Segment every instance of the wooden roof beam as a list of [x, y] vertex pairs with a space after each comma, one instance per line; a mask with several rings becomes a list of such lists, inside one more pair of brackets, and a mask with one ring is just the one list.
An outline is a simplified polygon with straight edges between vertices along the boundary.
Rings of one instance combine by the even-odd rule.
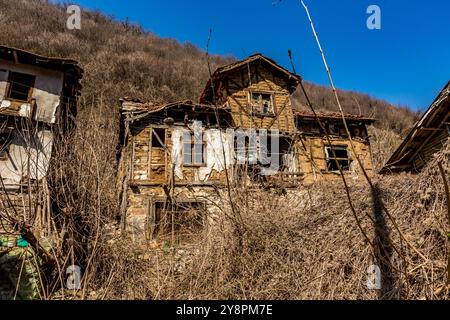
[[427, 128], [423, 127], [425, 128], [420, 128], [420, 130], [427, 131], [442, 131], [445, 129], [441, 128]]
[[[409, 158], [408, 163], [411, 163], [413, 160], [425, 145], [435, 136], [436, 132], [437, 131], [435, 131], [427, 137], [411, 157]], [[450, 115], [450, 112], [447, 112], [447, 114], [444, 118], [442, 122], [440, 123], [439, 127], [446, 123]]]

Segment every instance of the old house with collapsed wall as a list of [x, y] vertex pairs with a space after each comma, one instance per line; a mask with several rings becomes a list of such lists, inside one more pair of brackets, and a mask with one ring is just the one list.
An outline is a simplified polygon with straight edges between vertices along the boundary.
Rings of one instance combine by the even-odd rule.
[[8, 210], [7, 205], [16, 205], [21, 208], [26, 202], [20, 196], [26, 193], [33, 192], [30, 188], [46, 177], [49, 168], [54, 143], [56, 138], [65, 134], [73, 124], [77, 109], [77, 98], [81, 89], [80, 81], [82, 77], [83, 71], [74, 60], [41, 56], [33, 53], [15, 48], [0, 46], [0, 177], [2, 194], [7, 194], [8, 201], [3, 201], [2, 210]]
[[400, 172], [417, 172], [424, 168], [436, 152], [440, 151], [447, 141], [450, 135], [450, 82], [448, 82], [436, 99], [418, 122], [417, 122], [398, 148], [393, 154], [381, 171], [384, 174]]
[[[213, 203], [220, 198], [222, 189], [230, 185], [240, 184], [249, 189], [255, 186], [273, 187], [296, 191], [305, 185], [320, 181], [339, 179], [339, 167], [356, 183], [362, 178], [355, 160], [358, 156], [368, 173], [372, 175], [372, 159], [367, 126], [373, 123], [374, 119], [351, 115], [346, 116], [357, 154], [352, 154], [341, 114], [326, 113], [313, 114], [294, 110], [291, 101], [291, 96], [301, 81], [300, 77], [290, 72], [261, 54], [255, 54], [246, 59], [218, 69], [209, 80], [197, 103], [186, 101], [164, 104], [145, 103], [131, 99], [121, 100], [121, 130], [122, 152], [119, 169], [119, 179], [122, 201], [122, 226], [134, 235], [150, 239], [161, 233], [168, 226], [172, 231], [181, 227], [185, 218], [200, 211], [207, 212], [214, 209]], [[166, 213], [169, 208], [176, 214], [169, 217]], [[326, 133], [319, 124], [318, 118], [325, 127]], [[331, 142], [325, 138], [328, 133]]]
[[[36, 265], [42, 262], [45, 255], [41, 249], [44, 241], [38, 245], [36, 239], [49, 236], [52, 222], [50, 196], [46, 181], [54, 149], [55, 143], [67, 133], [73, 125], [77, 110], [77, 98], [81, 89], [80, 82], [83, 72], [75, 60], [46, 57], [15, 48], [0, 46], [0, 262], [0, 300], [17, 298], [26, 299], [38, 299], [41, 274]], [[32, 252], [41, 254], [38, 258]]]

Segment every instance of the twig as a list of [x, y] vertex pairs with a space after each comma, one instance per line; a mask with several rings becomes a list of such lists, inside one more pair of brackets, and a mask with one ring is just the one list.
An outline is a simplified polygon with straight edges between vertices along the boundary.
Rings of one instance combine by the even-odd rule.
[[[449, 186], [445, 173], [442, 163], [443, 162], [438, 162], [438, 166], [443, 180], [445, 190], [447, 207], [448, 222], [450, 226], [450, 192], [449, 187]], [[448, 258], [447, 267], [447, 285], [450, 285], [450, 248], [448, 248], [447, 251], [447, 260]], [[447, 234], [448, 240], [450, 240], [450, 227], [449, 228]]]
[[[345, 114], [342, 107], [334, 82], [319, 39], [311, 16], [309, 10], [304, 1], [305, 0], [300, 0], [300, 1], [304, 8], [308, 17], [311, 27], [314, 36], [322, 57], [323, 62], [329, 79], [332, 90], [342, 117], [343, 123], [347, 134], [353, 154], [356, 159], [359, 166], [363, 174], [371, 189], [376, 190], [362, 163], [356, 151], [351, 134], [346, 121]], [[395, 228], [398, 232], [400, 236], [410, 248], [424, 260], [427, 260], [425, 256], [414, 246], [408, 240], [403, 233], [399, 227], [397, 222], [387, 209], [383, 202], [380, 200], [380, 205], [382, 209], [386, 214], [393, 224]]]

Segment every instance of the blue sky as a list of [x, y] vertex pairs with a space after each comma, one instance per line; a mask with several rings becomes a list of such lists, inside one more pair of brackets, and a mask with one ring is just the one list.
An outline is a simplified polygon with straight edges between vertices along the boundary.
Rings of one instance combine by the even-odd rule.
[[[450, 24], [448, 20], [450, 1], [432, 0], [424, 2], [400, 0], [305, 0], [310, 9], [336, 84], [339, 88], [364, 92], [397, 104], [407, 105], [415, 109], [426, 109], [450, 78]], [[255, 52], [261, 52], [289, 68], [288, 49], [292, 49], [298, 72], [307, 80], [321, 84], [328, 84], [326, 74], [305, 13], [298, 0], [229, 0], [225, 1], [191, 0], [73, 0], [85, 8], [97, 9], [120, 20], [127, 18], [142, 25], [145, 29], [163, 37], [178, 39], [182, 43], [188, 41], [205, 50], [209, 28], [213, 30], [210, 52], [218, 54], [231, 54], [240, 59]], [[381, 8], [382, 30], [370, 30], [366, 27], [367, 7], [374, 4]]]

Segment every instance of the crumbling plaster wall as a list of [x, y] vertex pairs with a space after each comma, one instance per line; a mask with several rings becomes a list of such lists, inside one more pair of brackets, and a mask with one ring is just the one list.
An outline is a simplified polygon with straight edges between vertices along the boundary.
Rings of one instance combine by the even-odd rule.
[[[234, 161], [234, 136], [232, 132], [225, 132], [219, 129], [207, 129], [203, 131], [200, 122], [195, 121], [189, 128], [195, 132], [202, 132], [202, 138], [206, 145], [204, 152], [205, 161], [205, 165], [196, 168], [193, 176], [194, 180], [193, 182], [205, 182], [209, 180], [213, 171], [219, 172], [219, 173], [225, 170], [225, 168], [231, 168]], [[172, 144], [171, 155], [172, 163], [176, 177], [181, 180], [185, 180], [186, 178], [183, 172], [183, 134], [189, 131], [185, 128], [179, 127], [172, 130]]]
[[0, 174], [7, 190], [13, 191], [18, 189], [21, 181], [26, 177], [33, 179], [39, 180], [46, 176], [48, 169], [53, 146], [53, 133], [48, 130], [39, 130], [36, 134], [29, 137], [15, 130], [12, 134], [12, 139], [8, 149], [7, 159], [0, 162]]
[[[62, 91], [64, 79], [63, 73], [59, 71], [55, 71], [28, 65], [20, 64], [15, 64], [11, 62], [3, 60], [0, 60], [0, 109], [11, 107], [11, 101], [5, 100], [5, 96], [7, 87], [7, 83], [10, 71], [34, 75], [36, 78], [31, 98], [36, 99], [37, 110], [36, 111], [35, 120], [42, 121], [48, 123], [56, 123], [56, 113], [60, 103], [60, 98]], [[19, 115], [22, 116], [28, 117], [30, 114], [31, 107], [29, 103], [24, 103], [20, 106]]]

